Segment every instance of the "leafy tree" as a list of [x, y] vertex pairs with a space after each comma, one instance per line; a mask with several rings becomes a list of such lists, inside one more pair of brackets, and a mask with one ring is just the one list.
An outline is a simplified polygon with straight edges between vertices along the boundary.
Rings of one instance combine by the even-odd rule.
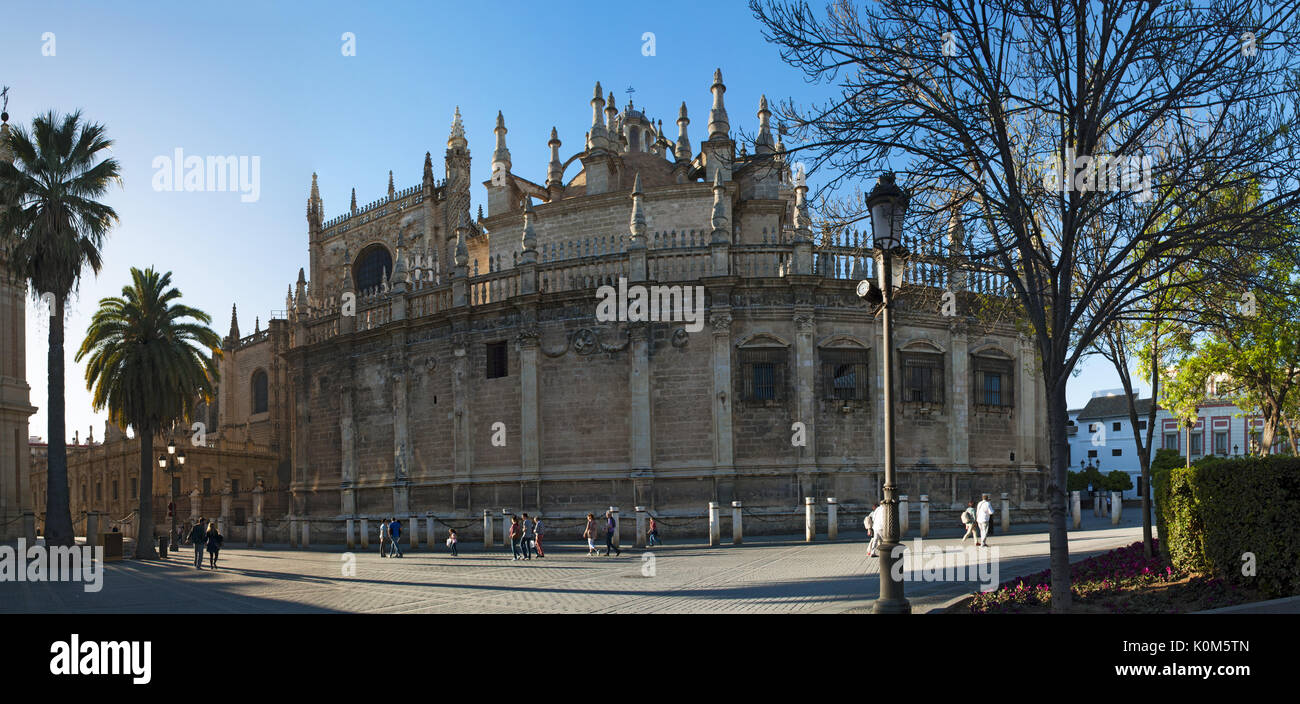
[[1121, 470], [1113, 470], [1106, 475], [1103, 481], [1103, 486], [1107, 491], [1118, 492], [1126, 491], [1133, 488], [1133, 484], [1129, 474]]
[[110, 421], [125, 429], [129, 424], [140, 441], [140, 530], [136, 545], [136, 558], [153, 559], [157, 557], [151, 537], [154, 533], [152, 505], [153, 445], [155, 434], [189, 418], [195, 399], [211, 399], [218, 373], [215, 365], [221, 338], [207, 326], [212, 321], [206, 312], [178, 303], [182, 293], [171, 285], [171, 272], [159, 275], [154, 269], [131, 269], [132, 284], [123, 288], [121, 297], [102, 298], [76, 359], [89, 355], [86, 371], [87, 388], [92, 391], [95, 410], [108, 409]]
[[66, 300], [76, 290], [85, 267], [98, 274], [104, 237], [118, 218], [113, 209], [100, 202], [111, 183], [120, 181], [119, 163], [106, 155], [113, 143], [102, 124], [83, 122], [80, 111], [62, 117], [52, 111], [34, 118], [30, 131], [18, 126], [8, 135], [7, 144], [0, 143], [0, 248], [12, 274], [28, 283], [33, 296], [51, 301], [49, 333], [47, 418], [48, 424], [47, 494], [44, 531], [49, 545], [71, 546], [74, 540], [67, 475], [65, 412], [64, 316]]

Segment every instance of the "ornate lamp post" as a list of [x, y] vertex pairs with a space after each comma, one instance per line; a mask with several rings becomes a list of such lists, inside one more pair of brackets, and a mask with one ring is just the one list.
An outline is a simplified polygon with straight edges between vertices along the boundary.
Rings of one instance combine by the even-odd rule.
[[910, 197], [896, 185], [894, 173], [883, 174], [865, 200], [870, 213], [877, 263], [877, 282], [861, 281], [858, 286], [858, 295], [878, 305], [883, 324], [884, 346], [882, 354], [884, 409], [884, 493], [885, 523], [879, 557], [880, 593], [873, 607], [873, 613], [911, 613], [910, 605], [904, 595], [904, 582], [894, 577], [895, 549], [899, 547], [899, 522], [894, 445], [894, 361], [892, 312], [895, 289], [901, 285], [901, 266], [908, 251], [901, 245], [903, 223]]
[[180, 547], [176, 542], [177, 528], [175, 483], [174, 474], [183, 468], [186, 458], [184, 451], [178, 453], [174, 439], [170, 439], [167, 445], [167, 454], [158, 456], [159, 468], [163, 470], [168, 477], [169, 491], [169, 512], [171, 519], [171, 524], [169, 542], [173, 551]]

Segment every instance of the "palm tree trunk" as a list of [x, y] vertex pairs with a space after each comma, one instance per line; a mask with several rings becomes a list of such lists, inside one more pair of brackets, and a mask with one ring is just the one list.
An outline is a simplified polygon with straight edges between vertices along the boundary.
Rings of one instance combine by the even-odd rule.
[[155, 543], [154, 517], [152, 512], [153, 478], [153, 432], [149, 430], [135, 429], [139, 436], [141, 449], [139, 491], [139, 528], [136, 541], [136, 559], [158, 559]]
[[64, 302], [63, 296], [55, 296], [49, 327], [48, 368], [47, 430], [49, 435], [47, 469], [47, 494], [45, 528], [46, 544], [52, 546], [72, 546], [75, 540], [70, 508], [65, 431]]

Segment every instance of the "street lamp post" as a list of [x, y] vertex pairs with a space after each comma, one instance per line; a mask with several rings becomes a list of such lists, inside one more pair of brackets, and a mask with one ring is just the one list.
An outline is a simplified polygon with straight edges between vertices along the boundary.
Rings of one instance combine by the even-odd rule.
[[168, 441], [167, 454], [158, 456], [158, 465], [168, 477], [169, 491], [169, 511], [171, 519], [169, 542], [173, 551], [179, 548], [176, 539], [177, 531], [176, 500], [174, 474], [183, 468], [186, 458], [184, 451], [178, 453], [174, 439]]
[[899, 516], [896, 479], [894, 435], [894, 362], [892, 313], [895, 287], [895, 263], [901, 264], [906, 251], [901, 245], [903, 220], [908, 206], [909, 196], [896, 185], [894, 173], [883, 174], [865, 200], [870, 213], [873, 236], [878, 261], [876, 286], [867, 281], [859, 282], [858, 295], [878, 304], [882, 320], [884, 343], [881, 359], [883, 375], [884, 413], [884, 492], [885, 522], [879, 558], [880, 592], [873, 608], [873, 613], [911, 613], [910, 605], [904, 595], [904, 581], [894, 576], [895, 551], [899, 546]]

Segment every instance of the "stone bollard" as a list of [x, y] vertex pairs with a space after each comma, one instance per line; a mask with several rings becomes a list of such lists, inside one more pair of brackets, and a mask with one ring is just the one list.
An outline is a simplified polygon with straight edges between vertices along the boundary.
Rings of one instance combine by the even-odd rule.
[[709, 502], [708, 507], [708, 520], [709, 542], [709, 546], [718, 546], [720, 543], [720, 531], [719, 508], [717, 502]]
[[1102, 507], [1102, 498], [1099, 492], [1094, 492], [1093, 499], [1094, 497], [1094, 517], [1100, 517], [1103, 515]]
[[614, 521], [614, 527], [612, 543], [617, 550], [620, 546], [620, 516], [618, 507], [610, 506], [609, 510]]
[[732, 519], [732, 539], [733, 545], [738, 545], [743, 544], [743, 534], [742, 511], [743, 505], [741, 501], [732, 501], [733, 512]]
[[1081, 491], [1070, 491], [1071, 499], [1072, 524], [1074, 529], [1078, 529], [1081, 524]]
[[264, 522], [263, 518], [259, 517], [255, 519], [255, 547], [263, 547], [263, 536]]
[[838, 505], [836, 497], [827, 497], [827, 534], [828, 540], [836, 540], [838, 536]]
[[255, 520], [250, 518], [251, 519], [246, 519], [245, 527], [246, 547], [250, 548], [254, 546], [255, 542], [255, 530], [254, 526]]
[[23, 534], [27, 541], [27, 545], [32, 546], [36, 545], [36, 530], [35, 513], [32, 511], [24, 511], [22, 515], [23, 529]]
[[427, 546], [430, 551], [434, 550], [436, 545], [435, 520], [433, 516], [428, 516], [426, 519], [426, 536]]
[[898, 512], [899, 510], [899, 539], [905, 536], [909, 527], [909, 497], [906, 493], [899, 495]]
[[1111, 492], [1111, 521], [1113, 525], [1117, 525], [1121, 522], [1122, 502], [1122, 492]]
[[289, 545], [291, 548], [295, 548], [299, 546], [298, 535], [298, 521], [296, 517], [291, 517], [288, 519], [289, 527]]
[[487, 550], [493, 547], [493, 532], [491, 515], [489, 509], [483, 509], [482, 514], [483, 519], [484, 545], [484, 549]]
[[1001, 492], [1001, 530], [1004, 535], [1010, 531], [1010, 511], [1009, 494], [1006, 492]]
[[416, 551], [419, 545], [418, 535], [419, 523], [419, 518], [413, 515], [409, 517], [409, 531], [407, 536], [408, 542], [408, 551]]
[[929, 529], [929, 498], [928, 494], [920, 494], [920, 536], [923, 538], [928, 537]]
[[362, 517], [359, 521], [360, 545], [362, 551], [368, 551], [368, 538], [369, 534], [368, 519]]
[[346, 541], [348, 551], [355, 549], [354, 530], [354, 520], [350, 518], [345, 520], [346, 526]]
[[302, 520], [302, 549], [310, 549], [310, 520]]
[[636, 534], [634, 537], [634, 546], [637, 548], [646, 548], [646, 542], [647, 518], [644, 506], [635, 506], [636, 528]]
[[805, 497], [805, 542], [813, 542], [815, 539], [815, 501], [813, 497]]
[[512, 548], [512, 540], [510, 531], [512, 523], [511, 519], [513, 515], [508, 509], [502, 508], [502, 546]]
[[86, 545], [92, 546], [97, 545], [100, 526], [100, 514], [96, 511], [91, 511], [87, 513], [86, 524]]

